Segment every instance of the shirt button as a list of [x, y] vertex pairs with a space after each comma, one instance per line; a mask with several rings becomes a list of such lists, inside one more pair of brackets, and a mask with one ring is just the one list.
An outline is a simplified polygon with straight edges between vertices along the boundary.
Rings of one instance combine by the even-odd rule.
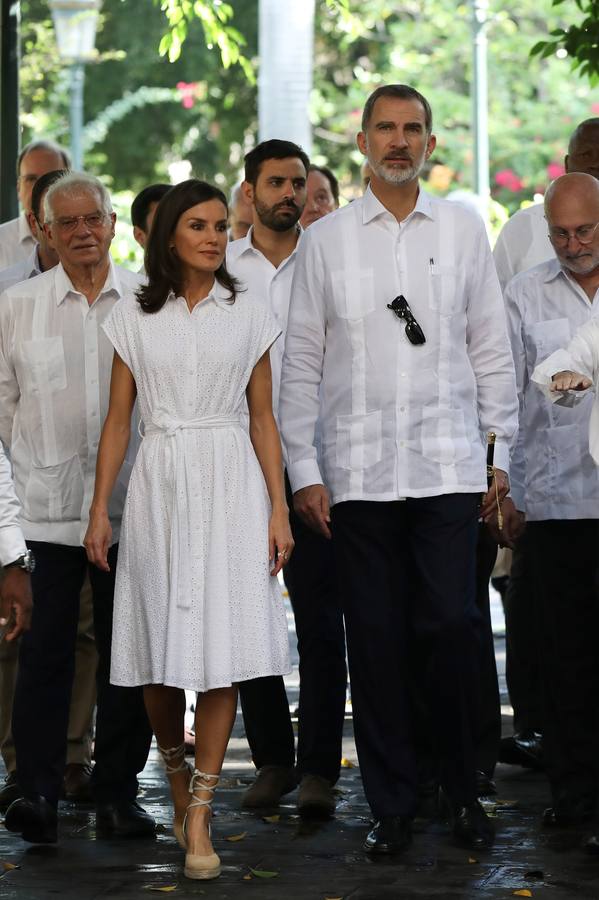
[[407, 377], [407, 373], [405, 372], [401, 372], [400, 375], [400, 377]]
[[405, 411], [405, 407], [403, 406], [401, 406], [400, 409], [401, 412], [404, 412]]

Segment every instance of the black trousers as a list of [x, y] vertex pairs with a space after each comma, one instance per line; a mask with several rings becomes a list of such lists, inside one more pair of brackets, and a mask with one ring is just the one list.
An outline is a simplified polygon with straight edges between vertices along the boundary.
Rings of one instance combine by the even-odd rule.
[[540, 637], [540, 667], [542, 678], [542, 715], [545, 767], [551, 786], [554, 806], [566, 812], [575, 807], [595, 808], [598, 797], [599, 767], [599, 656], [597, 646], [599, 631], [599, 520], [556, 521], [529, 522], [527, 529], [535, 591], [537, 621]]
[[[335, 562], [331, 542], [313, 532], [293, 511], [290, 491], [288, 486], [291, 525], [295, 542], [295, 550], [284, 570], [284, 577], [294, 612], [299, 656], [300, 688], [297, 757], [297, 774], [317, 774], [335, 783], [339, 777], [347, 679], [343, 617], [335, 573]], [[267, 764], [293, 767], [295, 761], [294, 738], [283, 677], [268, 677], [240, 683], [240, 695], [246, 733], [254, 763], [258, 769]]]
[[92, 589], [95, 637], [99, 658], [97, 674], [97, 712], [93, 784], [96, 801], [135, 799], [138, 787], [137, 774], [144, 769], [153, 735], [145, 711], [142, 688], [115, 687], [109, 683], [115, 573], [118, 549], [116, 545], [109, 550], [110, 574], [88, 564], [84, 548], [29, 541], [28, 545], [36, 557], [36, 569], [32, 576], [33, 612], [31, 629], [21, 639], [17, 680], [13, 708], [12, 726], [17, 760], [17, 778], [25, 796], [40, 794], [54, 805], [58, 805], [65, 768], [69, 709], [74, 670], [74, 651], [79, 611], [79, 595], [88, 569]]
[[537, 617], [535, 610], [535, 588], [531, 570], [530, 531], [528, 527], [516, 544], [513, 553], [511, 570], [504, 602], [506, 629], [506, 681], [513, 712], [513, 727], [515, 733], [530, 731], [542, 732], [541, 688], [539, 660], [542, 649], [540, 645]]
[[[423, 689], [436, 727], [434, 754], [440, 761], [440, 780], [453, 803], [471, 803], [476, 797], [474, 742], [480, 649], [479, 615], [474, 601], [478, 495], [456, 494], [394, 502], [349, 501], [336, 504], [331, 511], [337, 566], [344, 607], [354, 718], [354, 731], [366, 797], [375, 817], [414, 814], [417, 790], [417, 766], [411, 697], [410, 640], [417, 640], [422, 646]], [[421, 585], [417, 593], [412, 590], [415, 575]]]

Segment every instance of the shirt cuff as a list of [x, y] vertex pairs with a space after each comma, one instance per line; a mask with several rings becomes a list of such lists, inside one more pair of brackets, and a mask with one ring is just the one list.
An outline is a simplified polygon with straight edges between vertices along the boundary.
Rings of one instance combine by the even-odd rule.
[[316, 459], [311, 458], [298, 461], [288, 466], [287, 470], [293, 494], [305, 487], [316, 484], [324, 484]]
[[4, 566], [17, 560], [18, 558], [26, 553], [27, 549], [23, 534], [19, 526], [10, 526], [0, 529], [0, 565]]
[[510, 457], [508, 444], [498, 439], [495, 444], [494, 457], [494, 464], [495, 468], [500, 469], [509, 474], [509, 459]]

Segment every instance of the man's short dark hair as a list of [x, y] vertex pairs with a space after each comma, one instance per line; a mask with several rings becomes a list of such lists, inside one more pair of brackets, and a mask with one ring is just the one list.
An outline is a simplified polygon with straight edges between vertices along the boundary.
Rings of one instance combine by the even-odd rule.
[[54, 170], [43, 175], [38, 178], [33, 186], [31, 198], [31, 210], [39, 224], [39, 218], [41, 203], [44, 194], [49, 187], [68, 173], [69, 169]]
[[275, 159], [279, 160], [291, 158], [299, 158], [303, 164], [307, 175], [310, 165], [309, 157], [300, 146], [292, 142], [276, 139], [272, 139], [260, 143], [244, 157], [245, 169], [245, 180], [255, 186], [263, 163], [268, 160]]
[[432, 111], [430, 105], [424, 96], [415, 89], [408, 85], [402, 84], [391, 84], [380, 86], [369, 96], [363, 109], [361, 128], [363, 132], [365, 132], [371, 119], [375, 103], [381, 97], [387, 97], [408, 100], [413, 100], [417, 101], [422, 105], [425, 115], [425, 126], [427, 134], [431, 134], [433, 125], [432, 120]]
[[313, 171], [321, 173], [329, 182], [333, 197], [337, 206], [339, 205], [339, 198], [340, 194], [339, 189], [339, 183], [336, 177], [328, 167], [311, 164], [308, 171]]
[[157, 183], [145, 187], [137, 195], [134, 199], [131, 208], [131, 219], [132, 225], [138, 227], [145, 232], [147, 231], [146, 223], [152, 204], [159, 203], [163, 196], [171, 189], [172, 185], [163, 183]]
[[20, 178], [20, 167], [23, 160], [30, 152], [37, 150], [42, 150], [54, 153], [61, 156], [64, 169], [71, 170], [71, 160], [69, 152], [55, 142], [50, 140], [41, 139], [35, 140], [26, 145], [21, 151], [18, 156], [17, 163], [17, 178]]

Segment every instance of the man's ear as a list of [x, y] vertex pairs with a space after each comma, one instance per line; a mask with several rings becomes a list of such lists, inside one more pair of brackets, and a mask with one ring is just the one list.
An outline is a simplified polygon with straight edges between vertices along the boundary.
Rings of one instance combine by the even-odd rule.
[[39, 226], [36, 218], [33, 212], [29, 211], [26, 214], [27, 221], [31, 232], [33, 237], [37, 239], [38, 231]]
[[427, 142], [426, 157], [427, 161], [432, 154], [436, 146], [436, 137], [433, 133], [429, 137]]
[[241, 190], [247, 202], [252, 205], [254, 204], [254, 187], [249, 181], [244, 180], [241, 185]]
[[145, 250], [147, 234], [138, 226], [133, 226], [133, 234], [134, 238], [141, 248]]
[[364, 132], [360, 131], [357, 135], [356, 140], [357, 145], [361, 153], [366, 157], [367, 155], [367, 143], [366, 136]]

